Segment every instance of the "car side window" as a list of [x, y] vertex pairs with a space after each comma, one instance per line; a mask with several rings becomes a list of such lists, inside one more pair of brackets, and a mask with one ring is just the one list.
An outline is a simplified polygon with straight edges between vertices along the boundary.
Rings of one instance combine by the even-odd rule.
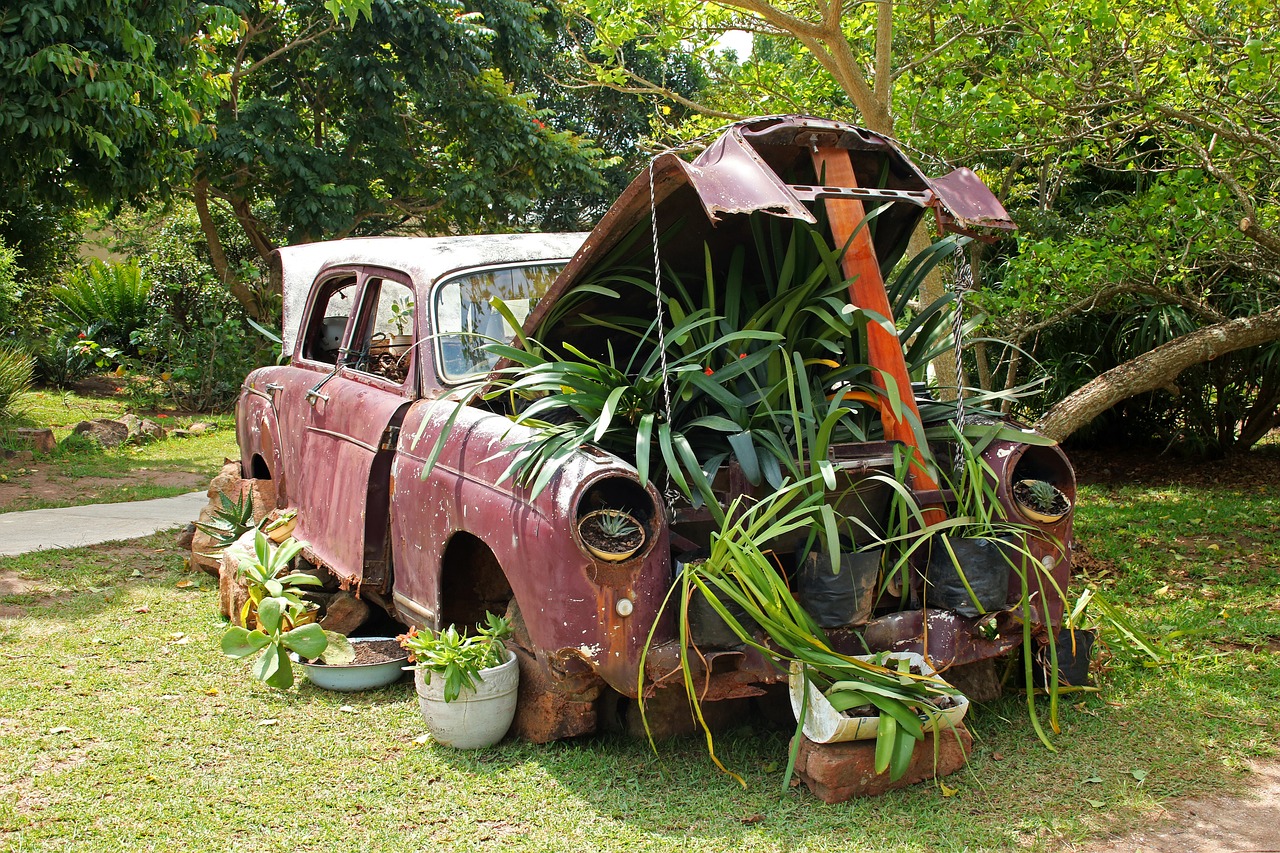
[[435, 291], [433, 308], [438, 354], [437, 362], [441, 376], [445, 381], [457, 381], [492, 369], [496, 362], [482, 347], [492, 340], [510, 342], [516, 333], [491, 304], [493, 298], [501, 299], [519, 322], [523, 322], [563, 268], [563, 262], [534, 265], [487, 269], [456, 276], [440, 284]]
[[387, 279], [371, 278], [366, 285], [367, 303], [372, 305], [369, 322], [363, 324], [351, 346], [351, 357], [349, 361], [353, 369], [384, 378], [396, 384], [403, 384], [408, 374], [411, 362], [414, 339], [414, 304], [413, 291], [403, 283]]
[[358, 291], [356, 276], [348, 275], [337, 277], [324, 283], [313, 305], [313, 310], [308, 322], [303, 340], [302, 355], [307, 359], [332, 365], [338, 362], [344, 332], [350, 317], [355, 311]]

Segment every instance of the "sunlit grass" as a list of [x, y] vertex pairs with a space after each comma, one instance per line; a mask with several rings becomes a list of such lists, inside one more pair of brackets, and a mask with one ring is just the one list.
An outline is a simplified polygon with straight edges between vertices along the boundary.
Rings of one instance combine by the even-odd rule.
[[[142, 413], [168, 429], [189, 426], [194, 420], [214, 424], [217, 428], [203, 435], [162, 440], [143, 445], [128, 444], [106, 450], [77, 437], [67, 440], [77, 422], [99, 418], [117, 418], [128, 410], [123, 398], [82, 397], [71, 392], [41, 391], [30, 393], [22, 419], [0, 423], [0, 446], [19, 447], [11, 438], [11, 429], [20, 426], [52, 428], [59, 445], [53, 454], [38, 456], [33, 463], [0, 465], [0, 472], [10, 484], [30, 486], [35, 477], [33, 471], [59, 484], [60, 497], [52, 498], [28, 494], [0, 503], [0, 512], [168, 497], [193, 490], [191, 485], [167, 485], [161, 482], [166, 474], [185, 473], [200, 475], [193, 480], [202, 485], [215, 475], [225, 458], [238, 458], [233, 415], [199, 415], [159, 413]], [[90, 479], [83, 489], [75, 489], [75, 482]]]
[[976, 748], [968, 769], [946, 779], [948, 789], [926, 784], [871, 800], [827, 806], [800, 788], [780, 789], [788, 733], [739, 729], [718, 738], [718, 753], [748, 781], [745, 790], [715, 769], [697, 737], [661, 744], [655, 756], [643, 742], [605, 736], [543, 746], [514, 743], [476, 753], [459, 753], [419, 741], [424, 732], [410, 683], [357, 695], [329, 694], [304, 685], [281, 694], [248, 679], [246, 665], [219, 655], [214, 580], [185, 573], [167, 533], [130, 543], [0, 559], [0, 574], [30, 586], [0, 603], [0, 847], [24, 850], [214, 849], [739, 851], [816, 850], [1060, 849], [1063, 844], [1132, 828], [1172, 798], [1244, 786], [1249, 758], [1274, 755], [1280, 735], [1276, 571], [1277, 538], [1267, 510], [1271, 493], [1089, 487], [1080, 495], [1079, 524], [1092, 583], [1154, 635], [1166, 638], [1175, 662], [1155, 669], [1107, 657], [1098, 680], [1104, 692], [1065, 700], [1055, 753], [1038, 744], [1017, 695], [970, 712]]

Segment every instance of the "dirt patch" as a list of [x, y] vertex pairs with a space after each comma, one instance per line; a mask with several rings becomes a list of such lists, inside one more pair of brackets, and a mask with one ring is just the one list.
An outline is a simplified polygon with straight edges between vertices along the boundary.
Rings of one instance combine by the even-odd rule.
[[1075, 848], [1076, 853], [1128, 853], [1139, 850], [1167, 853], [1224, 853], [1240, 851], [1280, 851], [1280, 761], [1259, 761], [1250, 764], [1249, 793], [1241, 796], [1220, 795], [1174, 801], [1164, 806], [1164, 817], [1151, 826], [1135, 830], [1122, 836]]
[[24, 596], [36, 591], [40, 588], [36, 582], [27, 579], [10, 570], [0, 569], [0, 597], [19, 596]]
[[40, 501], [55, 501], [81, 504], [92, 503], [99, 494], [126, 486], [169, 486], [192, 490], [207, 486], [209, 476], [193, 472], [136, 470], [111, 477], [84, 477], [72, 479], [41, 470], [38, 463], [34, 463], [34, 473], [15, 475], [11, 473], [9, 482], [0, 484], [0, 507], [12, 512], [28, 508], [23, 505]]

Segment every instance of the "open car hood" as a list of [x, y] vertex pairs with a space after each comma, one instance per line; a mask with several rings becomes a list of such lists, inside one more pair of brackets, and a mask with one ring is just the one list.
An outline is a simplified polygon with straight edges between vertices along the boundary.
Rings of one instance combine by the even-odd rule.
[[[605, 215], [525, 323], [525, 332], [533, 333], [560, 297], [617, 251], [628, 238], [634, 243], [633, 257], [652, 268], [653, 240], [637, 233], [650, 225], [651, 197], [655, 200], [663, 264], [702, 266], [705, 243], [713, 259], [749, 237], [746, 214], [759, 212], [814, 223], [813, 202], [821, 198], [858, 198], [869, 208], [889, 205], [875, 218], [873, 240], [882, 275], [887, 275], [904, 253], [915, 226], [928, 208], [934, 210], [942, 230], [983, 237], [1015, 229], [1003, 205], [970, 169], [961, 168], [939, 179], [929, 179], [889, 138], [853, 125], [805, 116], [778, 116], [749, 119], [732, 125], [690, 163], [671, 152], [660, 156], [630, 184]], [[849, 150], [859, 188], [823, 187], [810, 155], [817, 147]]]

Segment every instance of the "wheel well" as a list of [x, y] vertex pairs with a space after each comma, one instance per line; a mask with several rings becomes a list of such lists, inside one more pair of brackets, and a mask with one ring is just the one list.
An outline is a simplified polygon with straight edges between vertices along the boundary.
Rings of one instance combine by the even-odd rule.
[[254, 454], [251, 460], [250, 465], [249, 477], [253, 479], [262, 480], [272, 480], [271, 472], [264, 458], [259, 454]]
[[444, 553], [441, 569], [440, 612], [438, 623], [441, 628], [453, 624], [461, 628], [474, 629], [477, 624], [483, 624], [487, 612], [504, 615], [513, 595], [511, 587], [495, 555], [482, 540], [468, 533], [458, 533], [451, 540]]

